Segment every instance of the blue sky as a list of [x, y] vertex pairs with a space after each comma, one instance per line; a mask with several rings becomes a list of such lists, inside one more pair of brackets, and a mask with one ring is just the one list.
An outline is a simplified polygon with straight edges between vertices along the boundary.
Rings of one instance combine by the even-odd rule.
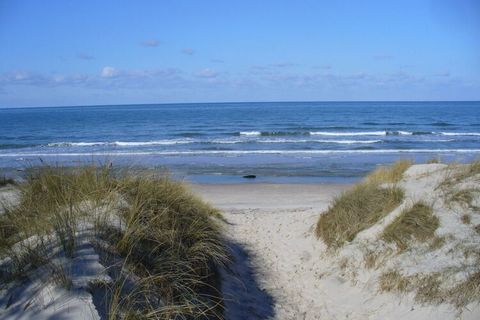
[[480, 1], [472, 0], [333, 1], [295, 0], [252, 0], [232, 1], [222, 0], [120, 1], [78, 0], [44, 1], [0, 0], [0, 107], [184, 102], [348, 100], [480, 100]]

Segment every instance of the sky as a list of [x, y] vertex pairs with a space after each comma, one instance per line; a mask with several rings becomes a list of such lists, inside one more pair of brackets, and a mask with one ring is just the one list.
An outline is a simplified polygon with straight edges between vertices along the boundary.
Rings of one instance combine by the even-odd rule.
[[271, 101], [449, 100], [480, 100], [480, 1], [476, 0], [348, 0], [331, 1], [309, 0], [170, 0], [156, 1], [48, 0], [0, 0], [0, 107], [50, 106], [157, 103]]

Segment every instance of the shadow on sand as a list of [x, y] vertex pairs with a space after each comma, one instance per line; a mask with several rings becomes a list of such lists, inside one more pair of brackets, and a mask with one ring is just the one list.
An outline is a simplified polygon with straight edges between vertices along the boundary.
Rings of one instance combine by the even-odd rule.
[[225, 315], [225, 320], [256, 319], [270, 319], [274, 317], [273, 299], [268, 292], [261, 289], [252, 266], [250, 256], [246, 249], [239, 244], [232, 241], [228, 242], [233, 258], [233, 261], [228, 270], [221, 270], [222, 284], [222, 290], [224, 299]]

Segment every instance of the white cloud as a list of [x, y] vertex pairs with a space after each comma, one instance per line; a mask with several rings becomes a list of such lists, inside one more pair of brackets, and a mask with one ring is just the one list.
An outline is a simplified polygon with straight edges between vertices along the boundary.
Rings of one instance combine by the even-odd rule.
[[21, 71], [19, 72], [15, 72], [13, 75], [13, 79], [17, 81], [20, 81], [29, 79], [31, 77], [29, 73]]
[[214, 70], [207, 68], [204, 69], [200, 71], [195, 74], [197, 77], [204, 78], [214, 78], [218, 77], [219, 73]]
[[100, 72], [101, 77], [106, 78], [112, 78], [118, 76], [119, 72], [116, 68], [110, 66], [106, 66], [102, 68], [101, 73]]

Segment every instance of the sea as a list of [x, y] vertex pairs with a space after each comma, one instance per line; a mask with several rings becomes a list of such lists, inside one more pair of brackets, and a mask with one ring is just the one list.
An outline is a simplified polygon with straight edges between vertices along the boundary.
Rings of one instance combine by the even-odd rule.
[[[85, 164], [111, 164], [118, 167], [158, 169], [167, 172], [175, 178], [200, 183], [309, 183], [354, 182], [378, 166], [388, 164], [400, 159], [410, 159], [419, 164], [436, 158], [444, 162], [468, 162], [480, 158], [480, 102], [278, 102], [250, 103], [211, 103], [88, 106], [60, 107], [0, 108], [0, 172], [10, 175], [36, 165], [74, 166]], [[244, 179], [243, 175], [255, 175], [257, 179]]]

